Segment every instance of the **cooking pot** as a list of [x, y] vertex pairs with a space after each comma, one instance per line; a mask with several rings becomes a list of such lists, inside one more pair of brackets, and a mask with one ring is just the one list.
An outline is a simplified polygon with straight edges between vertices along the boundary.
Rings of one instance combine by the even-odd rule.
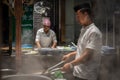
[[15, 74], [17, 72], [13, 69], [4, 68], [6, 69], [2, 69], [0, 70], [2, 75], [8, 75]]
[[19, 75], [14, 75], [4, 76], [3, 75], [2, 80], [53, 80], [51, 78], [43, 75], [39, 75], [29, 74], [23, 74]]

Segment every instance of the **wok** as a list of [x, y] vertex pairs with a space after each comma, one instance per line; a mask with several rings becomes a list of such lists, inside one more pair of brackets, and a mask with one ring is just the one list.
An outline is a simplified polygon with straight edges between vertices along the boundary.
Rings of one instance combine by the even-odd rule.
[[22, 74], [20, 75], [11, 75], [2, 77], [2, 80], [53, 80], [51, 78], [44, 75], [40, 75], [28, 74]]

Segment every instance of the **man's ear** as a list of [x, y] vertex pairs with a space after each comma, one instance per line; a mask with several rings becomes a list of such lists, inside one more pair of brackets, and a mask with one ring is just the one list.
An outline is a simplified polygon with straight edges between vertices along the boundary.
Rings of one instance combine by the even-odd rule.
[[88, 13], [86, 12], [83, 13], [86, 15], [88, 15]]

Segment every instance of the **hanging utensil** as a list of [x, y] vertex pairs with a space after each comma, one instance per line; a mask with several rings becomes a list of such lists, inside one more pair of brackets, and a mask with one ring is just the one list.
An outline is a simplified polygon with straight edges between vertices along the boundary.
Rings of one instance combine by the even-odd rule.
[[76, 46], [75, 43], [71, 42], [72, 45], [77, 48], [77, 44]]

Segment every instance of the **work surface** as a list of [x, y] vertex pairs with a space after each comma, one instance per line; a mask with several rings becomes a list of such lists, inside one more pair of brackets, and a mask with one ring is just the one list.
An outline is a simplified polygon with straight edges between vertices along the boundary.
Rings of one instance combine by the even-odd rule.
[[[35, 75], [41, 76], [41, 72], [42, 72], [52, 66], [56, 64], [61, 61], [61, 59], [64, 54], [67, 54], [72, 51], [68, 49], [65, 50], [61, 49], [55, 50], [57, 49], [52, 49], [44, 50], [46, 49], [42, 49], [39, 51], [23, 51], [22, 54], [21, 59], [16, 59], [15, 54], [14, 56], [15, 52], [12, 56], [3, 56], [2, 59], [2, 76], [11, 75], [22, 75], [26, 74]], [[101, 69], [103, 75], [102, 75], [100, 80], [119, 80], [120, 78], [118, 75], [119, 75], [120, 69], [115, 68], [112, 66], [111, 65], [115, 62], [114, 61], [115, 55], [113, 54], [108, 56], [108, 54], [104, 55], [106, 56], [102, 56], [102, 60], [101, 63], [102, 67], [104, 67], [102, 71]], [[70, 80], [74, 80], [72, 73], [72, 71], [68, 71], [70, 72], [67, 72], [63, 74], [65, 79]], [[49, 77], [51, 78], [51, 77], [53, 78], [51, 74], [46, 74], [48, 75], [44, 75]], [[60, 68], [63, 64], [59, 66]], [[72, 57], [71, 60], [73, 59]], [[105, 63], [106, 65], [104, 65]], [[111, 66], [109, 66], [107, 65], [109, 65]], [[108, 69], [110, 70], [107, 70]]]
[[[2, 59], [3, 63], [2, 61], [2, 76], [13, 75], [22, 75], [24, 74], [41, 75], [41, 72], [45, 71], [47, 68], [48, 70], [48, 68], [53, 66], [61, 61], [63, 55], [68, 53], [72, 51], [69, 50], [65, 51], [67, 50], [62, 51], [64, 50], [52, 50], [51, 49], [52, 55], [48, 49], [48, 51], [47, 50], [45, 55], [44, 53], [44, 55], [39, 52], [39, 50], [36, 54], [36, 51], [28, 51], [28, 52], [26, 51], [25, 53], [25, 50], [22, 54], [21, 59], [16, 60], [15, 56], [14, 55], [12, 56], [3, 56]], [[68, 72], [67, 72], [62, 75], [64, 75], [64, 79], [65, 78], [68, 80], [74, 80], [72, 75], [72, 71]], [[54, 75], [51, 74], [46, 74], [45, 76], [51, 77], [53, 78], [52, 76]], [[64, 64], [61, 65], [57, 67], [60, 67]], [[47, 53], [48, 52], [48, 55]]]

